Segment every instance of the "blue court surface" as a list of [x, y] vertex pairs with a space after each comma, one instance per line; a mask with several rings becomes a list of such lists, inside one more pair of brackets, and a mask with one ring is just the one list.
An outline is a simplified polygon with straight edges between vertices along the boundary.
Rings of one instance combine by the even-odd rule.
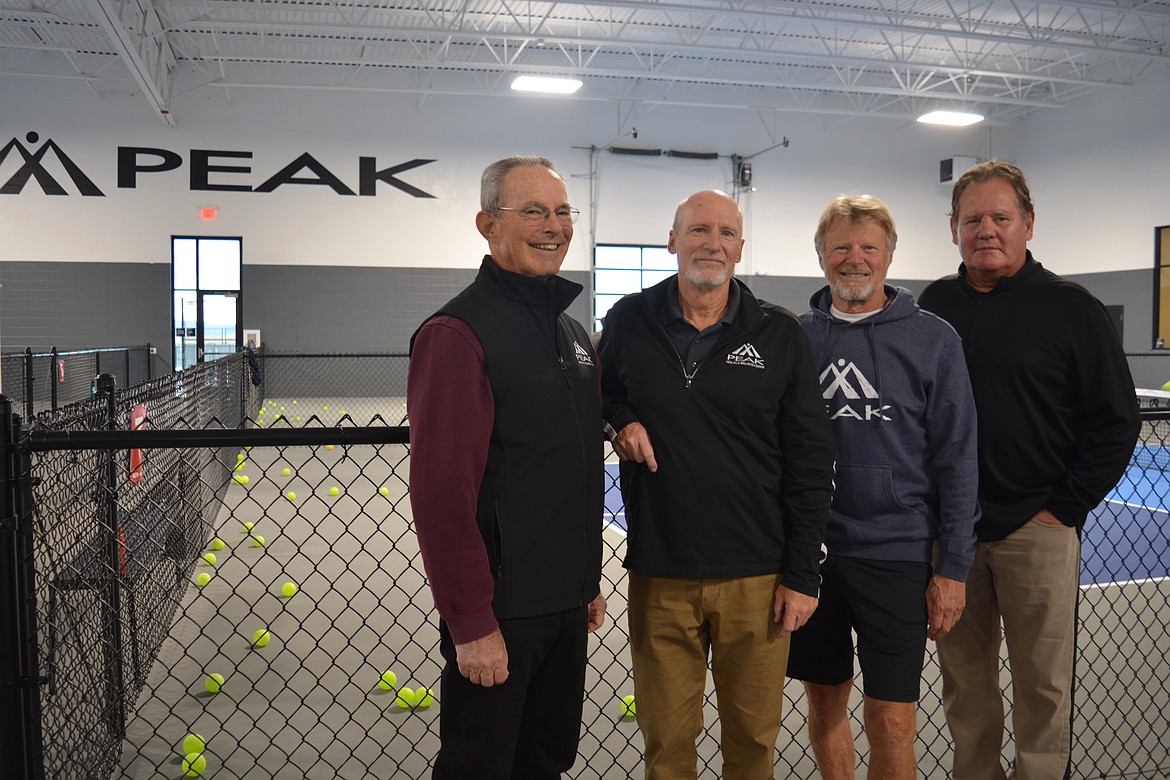
[[[1170, 515], [1164, 507], [1170, 492], [1170, 481], [1161, 470], [1131, 466], [1119, 484], [1089, 516], [1083, 534], [1081, 585], [1103, 585], [1140, 581], [1167, 577], [1170, 569]], [[609, 527], [625, 536], [627, 529], [624, 506], [618, 485], [618, 463], [606, 463], [607, 487], [605, 498], [605, 518]]]

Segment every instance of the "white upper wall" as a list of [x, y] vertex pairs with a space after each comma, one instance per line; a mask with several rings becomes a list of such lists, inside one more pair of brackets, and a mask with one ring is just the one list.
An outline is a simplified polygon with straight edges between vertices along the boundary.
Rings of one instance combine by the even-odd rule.
[[[731, 154], [752, 155], [788, 137], [790, 144], [752, 158], [755, 191], [742, 194], [747, 245], [740, 273], [819, 277], [811, 240], [824, 203], [840, 193], [868, 192], [888, 202], [901, 235], [891, 275], [924, 280], [954, 271], [959, 259], [946, 227], [950, 188], [937, 184], [938, 162], [948, 156], [1000, 156], [1023, 164], [1038, 200], [1037, 252], [1075, 256], [1079, 265], [1059, 265], [1062, 273], [1148, 267], [1151, 226], [1166, 223], [1165, 175], [1150, 175], [1156, 164], [1167, 170], [1170, 109], [1165, 83], [1142, 91], [1121, 92], [1081, 109], [1045, 114], [1019, 128], [949, 130], [878, 120], [827, 120], [809, 115], [631, 106], [570, 98], [426, 98], [364, 93], [295, 94], [275, 89], [234, 92], [230, 103], [219, 93], [204, 89], [175, 103], [176, 128], [165, 127], [134, 97], [98, 99], [77, 84], [7, 78], [0, 126], [0, 145], [16, 138], [32, 153], [51, 138], [106, 195], [83, 198], [51, 152], [43, 164], [69, 195], [45, 195], [34, 179], [18, 195], [0, 194], [0, 260], [123, 262], [170, 262], [170, 235], [243, 235], [245, 263], [338, 266], [474, 267], [487, 246], [474, 230], [479, 174], [488, 162], [511, 153], [550, 155], [568, 179], [570, 198], [583, 212], [565, 269], [588, 270], [591, 223], [595, 222], [597, 243], [665, 243], [676, 203], [698, 188], [731, 188]], [[247, 172], [211, 171], [210, 183], [255, 188], [306, 152], [348, 187], [359, 190], [359, 157], [374, 157], [380, 170], [418, 158], [436, 161], [399, 174], [399, 179], [436, 197], [423, 200], [379, 182], [375, 196], [339, 195], [327, 186], [286, 183], [271, 192], [191, 190], [192, 150], [251, 152], [249, 159], [212, 156], [212, 165], [247, 167]], [[135, 188], [119, 188], [116, 161], [119, 146], [168, 149], [182, 159], [176, 170], [138, 174]], [[717, 161], [597, 154], [594, 192], [590, 187], [590, 147], [610, 145], [719, 153]], [[21, 167], [20, 151], [14, 148], [0, 164], [0, 187]], [[198, 208], [212, 204], [220, 210], [215, 222], [201, 222]], [[1109, 225], [1090, 237], [1076, 231], [1082, 225]]]

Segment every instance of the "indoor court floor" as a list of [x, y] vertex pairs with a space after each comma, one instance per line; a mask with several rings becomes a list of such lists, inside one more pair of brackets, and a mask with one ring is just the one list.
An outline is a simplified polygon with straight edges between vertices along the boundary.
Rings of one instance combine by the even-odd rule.
[[[428, 778], [428, 763], [438, 749], [439, 698], [428, 708], [403, 709], [377, 684], [382, 671], [394, 670], [400, 686], [439, 688], [438, 628], [410, 520], [407, 449], [402, 445], [364, 446], [252, 448], [236, 476], [249, 476], [247, 485], [232, 481], [211, 533], [226, 542], [213, 567], [198, 563], [127, 728], [120, 777], [137, 779], [182, 777], [180, 743], [192, 731], [207, 738], [208, 778]], [[641, 777], [641, 739], [635, 720], [621, 716], [621, 696], [633, 693], [625, 626], [624, 569], [625, 526], [612, 458], [607, 467], [615, 484], [608, 490], [603, 589], [610, 606], [604, 628], [591, 637], [580, 757], [569, 778]], [[1167, 609], [1166, 550], [1148, 552], [1134, 545], [1163, 566], [1161, 573], [1122, 585], [1097, 578], [1083, 586], [1082, 604], [1093, 607], [1082, 628], [1080, 668], [1091, 670], [1092, 685], [1144, 686], [1115, 660], [1114, 633], [1133, 629], [1125, 607], [1137, 588], [1152, 608]], [[930, 646], [923, 686], [918, 747], [923, 776], [944, 778], [951, 757], [941, 709], [938, 669]], [[815, 769], [805, 732], [805, 706], [799, 685], [790, 683], [778, 751], [790, 777], [814, 777]], [[354, 424], [366, 425], [374, 413], [393, 426], [402, 419], [401, 399], [386, 399], [372, 412], [366, 399], [301, 399], [296, 409], [307, 421], [314, 413], [329, 426], [347, 409]], [[1090, 728], [1101, 733], [1084, 760], [1126, 749], [1105, 725], [1127, 715], [1099, 708], [1079, 714]], [[699, 745], [704, 778], [718, 778], [718, 723], [710, 686], [704, 716], [708, 728]], [[1147, 509], [1131, 495], [1111, 497], [1138, 507], [1124, 515], [1125, 523], [1165, 522], [1164, 509]], [[1170, 654], [1165, 635], [1142, 638], [1150, 653]], [[1105, 534], [1134, 536], [1106, 514], [1098, 522]], [[205, 691], [204, 678], [213, 672], [225, 676], [220, 694]], [[254, 631], [267, 628], [272, 638], [265, 648], [252, 646]], [[265, 403], [266, 409], [293, 408], [287, 399]], [[290, 580], [299, 590], [289, 599], [280, 590]], [[1107, 561], [1094, 567], [1097, 573], [1120, 570]], [[194, 580], [203, 571], [213, 576], [201, 589]], [[1165, 699], [1165, 686], [1154, 686], [1150, 695]], [[1166, 707], [1170, 702], [1150, 700], [1150, 706]]]

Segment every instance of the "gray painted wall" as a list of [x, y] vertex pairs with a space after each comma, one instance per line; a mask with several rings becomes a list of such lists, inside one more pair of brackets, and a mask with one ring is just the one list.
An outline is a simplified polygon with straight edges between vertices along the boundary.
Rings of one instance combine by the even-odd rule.
[[[404, 352], [416, 326], [474, 278], [475, 269], [326, 267], [314, 266], [246, 265], [243, 270], [244, 327], [261, 329], [266, 348], [281, 352]], [[0, 333], [5, 353], [31, 346], [35, 349], [119, 346], [148, 343], [158, 345], [161, 365], [153, 367], [156, 374], [170, 369], [170, 272], [167, 264], [8, 262], [0, 264]], [[1106, 304], [1125, 306], [1124, 344], [1128, 352], [1150, 349], [1153, 317], [1152, 272], [1146, 269], [1068, 276], [1088, 288]], [[820, 278], [765, 276], [747, 276], [745, 280], [757, 295], [798, 313], [806, 310], [809, 296], [824, 283]], [[570, 271], [564, 275], [587, 288], [570, 309], [571, 316], [586, 324], [591, 320], [588, 272]], [[928, 281], [891, 279], [918, 294]]]

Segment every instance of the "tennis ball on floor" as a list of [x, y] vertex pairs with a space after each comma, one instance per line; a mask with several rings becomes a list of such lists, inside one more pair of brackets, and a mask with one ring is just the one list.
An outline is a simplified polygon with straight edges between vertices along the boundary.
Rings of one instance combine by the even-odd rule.
[[256, 423], [257, 426], [262, 427], [263, 427], [263, 420], [257, 420]]
[[279, 414], [274, 417], [273, 422], [277, 422], [283, 419], [284, 419], [284, 415]]
[[298, 589], [296, 584], [290, 581], [284, 583], [282, 587], [282, 594], [286, 597], [290, 598], [296, 594]]
[[208, 584], [211, 580], [211, 576], [208, 572], [204, 572], [199, 574], [196, 578], [196, 582], [198, 586], [202, 588]]
[[182, 749], [185, 754], [201, 754], [206, 748], [206, 741], [200, 734], [190, 733], [184, 739], [182, 743]]
[[296, 493], [292, 491], [288, 491], [285, 496], [288, 501], [292, 502], [296, 500]]
[[207, 764], [205, 756], [200, 753], [191, 753], [184, 756], [182, 763], [182, 769], [186, 777], [198, 777], [206, 770]]
[[324, 412], [325, 411], [328, 411], [329, 407], [327, 405], [323, 407]]
[[622, 707], [622, 717], [632, 717], [636, 715], [636, 704], [634, 695], [626, 695], [621, 699]]
[[387, 670], [382, 673], [379, 682], [379, 687], [383, 690], [390, 691], [397, 685], [397, 676], [393, 671]]
[[328, 444], [327, 446], [326, 444], [326, 449], [331, 451], [332, 450], [334, 449], [334, 445], [330, 444]]
[[245, 461], [246, 457], [246, 455], [242, 452], [237, 454], [237, 462], [241, 462]]
[[242, 485], [246, 485], [250, 481], [248, 475], [238, 474], [234, 478], [236, 482]]
[[266, 409], [262, 407], [259, 411], [258, 414], [261, 416], [265, 414], [266, 410]]
[[388, 496], [389, 490], [387, 486], [383, 486], [378, 489], [379, 494], [383, 496]]
[[434, 701], [434, 696], [433, 691], [428, 688], [423, 687], [416, 690], [415, 694], [416, 706], [423, 708], [429, 707]]
[[254, 527], [254, 522], [248, 521], [243, 523], [244, 528], [246, 532], [250, 532]]
[[205, 564], [209, 566], [214, 566], [217, 559], [214, 553], [208, 552], [203, 554], [202, 558]]
[[334, 486], [329, 489], [329, 495], [331, 496], [335, 496], [339, 495], [339, 491], [340, 492], [338, 487]]
[[242, 472], [246, 465], [246, 462], [242, 461], [239, 461], [233, 470], [238, 473]]
[[341, 412], [340, 410], [339, 416], [343, 417], [347, 415], [347, 412], [343, 410]]
[[291, 476], [291, 470], [287, 467], [283, 469], [282, 470], [281, 474], [286, 477]]
[[295, 421], [301, 421], [301, 417], [300, 415], [296, 415], [295, 417]]
[[285, 411], [285, 407], [284, 406], [280, 406], [279, 409], [279, 411], [283, 412]]
[[208, 692], [212, 694], [218, 693], [225, 682], [225, 678], [221, 674], [213, 673], [205, 678], [205, 687]]
[[263, 628], [255, 630], [253, 637], [253, 646], [258, 647], [264, 647], [268, 645], [271, 639], [271, 635], [268, 630]]
[[403, 709], [411, 709], [415, 704], [415, 698], [414, 691], [406, 686], [398, 690], [396, 698], [396, 704]]
[[212, 544], [213, 550], [220, 551], [224, 549], [226, 545], [224, 541], [218, 537], [213, 539]]
[[265, 543], [264, 537], [259, 535], [253, 535], [253, 546], [258, 547], [263, 547]]

